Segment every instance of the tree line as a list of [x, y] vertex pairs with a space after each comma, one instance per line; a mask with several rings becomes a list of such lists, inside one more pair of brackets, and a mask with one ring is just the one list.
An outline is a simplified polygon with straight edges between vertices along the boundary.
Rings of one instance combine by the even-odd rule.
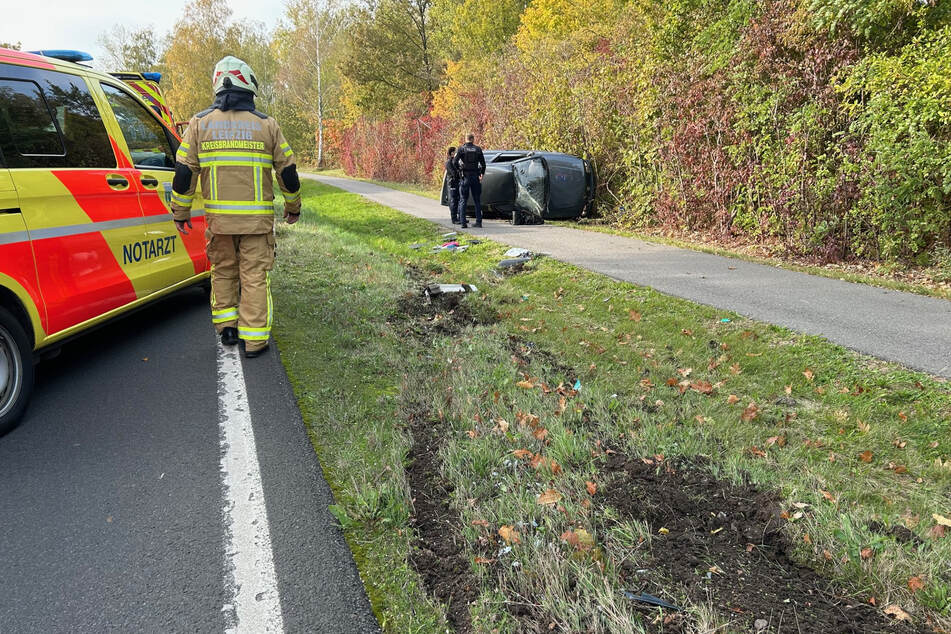
[[265, 81], [260, 107], [279, 117], [293, 143], [311, 161], [343, 166], [350, 174], [389, 180], [439, 182], [443, 152], [472, 129], [486, 147], [542, 149], [574, 153], [593, 160], [599, 177], [599, 212], [621, 227], [651, 227], [768, 243], [791, 252], [830, 261], [855, 257], [928, 263], [951, 254], [951, 3], [943, 0], [608, 0], [290, 0], [275, 28], [230, 21], [224, 0], [194, 0], [168, 37], [107, 34], [118, 56], [144, 54], [165, 71], [170, 104], [180, 117], [207, 106], [209, 64], [227, 52], [247, 59]]

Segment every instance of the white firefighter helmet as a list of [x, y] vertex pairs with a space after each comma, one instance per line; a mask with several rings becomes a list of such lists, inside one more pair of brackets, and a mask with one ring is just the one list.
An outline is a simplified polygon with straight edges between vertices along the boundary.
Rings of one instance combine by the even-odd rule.
[[229, 55], [220, 60], [215, 66], [213, 77], [214, 93], [217, 94], [226, 89], [233, 88], [246, 90], [257, 96], [257, 80], [251, 67], [244, 61]]

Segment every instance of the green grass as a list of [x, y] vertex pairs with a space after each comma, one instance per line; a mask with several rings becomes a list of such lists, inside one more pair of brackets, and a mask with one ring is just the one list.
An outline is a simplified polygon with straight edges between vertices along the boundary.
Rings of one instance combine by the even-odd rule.
[[946, 299], [951, 299], [951, 289], [947, 284], [951, 279], [951, 275], [948, 271], [948, 260], [933, 268], [929, 274], [933, 279], [943, 281], [944, 287], [906, 281], [899, 278], [890, 277], [890, 273], [900, 272], [901, 268], [895, 269], [882, 265], [878, 267], [882, 274], [857, 273], [837, 268], [808, 265], [785, 260], [780, 257], [763, 257], [724, 247], [624, 229], [595, 220], [586, 222], [568, 221], [550, 221], [551, 224], [573, 228], [628, 237], [702, 252], [829, 278]]
[[[326, 186], [305, 182], [303, 219], [294, 227], [279, 226], [277, 267], [273, 282], [276, 310], [275, 335], [315, 446], [338, 501], [335, 512], [354, 551], [376, 613], [388, 632], [444, 632], [443, 608], [428, 598], [407, 558], [411, 544], [410, 501], [404, 468], [412, 437], [407, 425], [410, 408], [424, 407], [444, 435], [441, 476], [454, 487], [450, 501], [482, 594], [470, 609], [477, 631], [516, 632], [519, 626], [503, 605], [523, 602], [566, 631], [641, 631], [641, 615], [622, 597], [614, 571], [626, 558], [635, 562], [649, 545], [644, 527], [589, 501], [585, 481], [603, 482], [597, 448], [607, 443], [633, 455], [706, 456], [719, 477], [736, 480], [745, 471], [759, 487], [779, 492], [791, 517], [785, 530], [799, 547], [795, 556], [841, 582], [859, 598], [876, 597], [879, 607], [896, 602], [920, 619], [929, 616], [945, 627], [951, 626], [951, 538], [931, 539], [932, 513], [951, 517], [951, 393], [946, 382], [861, 356], [824, 341], [667, 296], [548, 259], [534, 260], [522, 274], [500, 278], [493, 269], [506, 247], [486, 241], [458, 255], [409, 249], [410, 243], [436, 243], [441, 228]], [[463, 307], [478, 318], [452, 337], [433, 330], [424, 337], [407, 337], [401, 309], [420, 285], [406, 274], [409, 266], [438, 282], [475, 282], [482, 292], [465, 298]], [[924, 542], [920, 548], [869, 531], [869, 520], [910, 527]], [[499, 527], [512, 526], [522, 539], [492, 567], [474, 563], [475, 556], [496, 555]], [[589, 531], [598, 556], [579, 556], [559, 538], [569, 527]], [[581, 381], [581, 392], [560, 405], [557, 393], [544, 394], [539, 381], [556, 386], [570, 377]], [[555, 461], [560, 469], [532, 469], [512, 455], [521, 448]], [[695, 624], [723, 622], [710, 605], [687, 605]], [[536, 503], [537, 495], [550, 487], [561, 493], [564, 513]], [[709, 382], [712, 393], [667, 386], [668, 379]], [[548, 437], [540, 441], [522, 421], [526, 412], [537, 416]], [[918, 576], [925, 589], [912, 594], [907, 579]], [[745, 423], [740, 416], [753, 403], [756, 417]], [[517, 385], [527, 377], [538, 377], [532, 389]], [[669, 600], [684, 601], [673, 588]], [[768, 440], [784, 436], [784, 447]]]

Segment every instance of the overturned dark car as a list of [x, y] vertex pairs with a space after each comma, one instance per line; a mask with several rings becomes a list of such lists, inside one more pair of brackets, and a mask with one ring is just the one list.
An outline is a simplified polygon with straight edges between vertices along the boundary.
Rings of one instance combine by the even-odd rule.
[[[591, 210], [595, 194], [595, 175], [589, 162], [573, 155], [551, 152], [508, 150], [485, 150], [486, 171], [482, 183], [481, 203], [484, 215], [511, 218], [514, 224], [535, 224], [552, 219], [574, 219]], [[444, 174], [442, 193], [442, 205], [448, 206], [448, 180]], [[474, 203], [470, 194], [466, 207], [466, 215], [474, 215]]]

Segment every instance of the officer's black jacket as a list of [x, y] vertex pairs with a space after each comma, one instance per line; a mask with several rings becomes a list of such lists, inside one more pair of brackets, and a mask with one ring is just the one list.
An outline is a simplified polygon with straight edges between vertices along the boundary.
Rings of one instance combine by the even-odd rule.
[[452, 186], [458, 186], [461, 177], [459, 169], [453, 158], [449, 158], [445, 163], [445, 168], [447, 173], [449, 184]]
[[485, 173], [486, 166], [482, 148], [470, 142], [468, 142], [459, 147], [453, 160], [459, 166], [463, 174], [470, 174], [477, 173], [481, 175]]

